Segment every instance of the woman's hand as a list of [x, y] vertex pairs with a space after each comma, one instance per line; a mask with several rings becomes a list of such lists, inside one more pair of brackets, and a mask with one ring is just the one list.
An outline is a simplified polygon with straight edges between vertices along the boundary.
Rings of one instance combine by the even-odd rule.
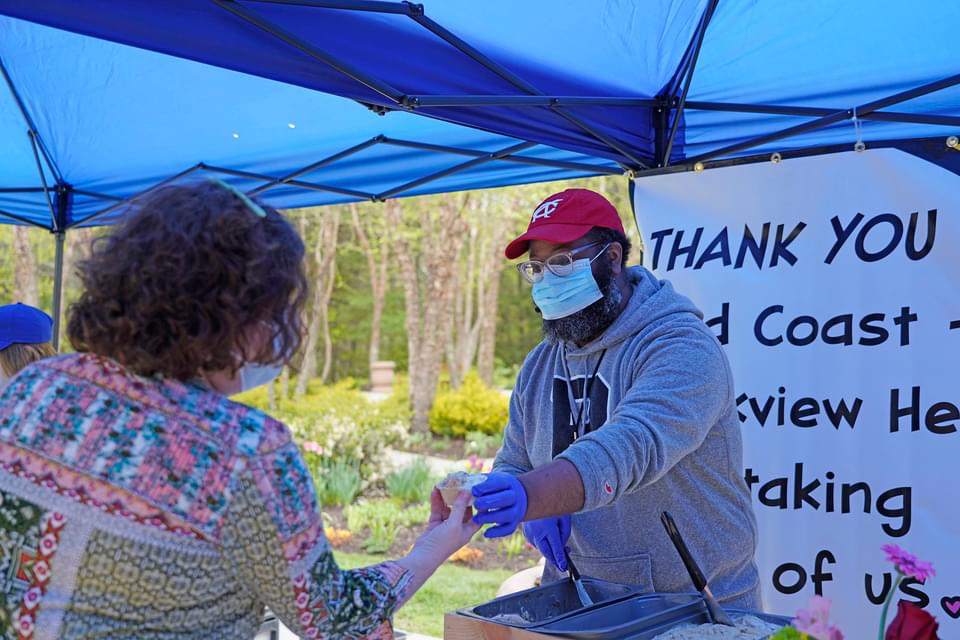
[[438, 489], [434, 488], [431, 497], [431, 513], [424, 533], [419, 537], [414, 546], [414, 552], [419, 548], [432, 554], [442, 554], [440, 564], [469, 541], [481, 526], [472, 522], [472, 509], [468, 504], [472, 497], [469, 491], [462, 491], [457, 497], [452, 508], [446, 506]]
[[431, 498], [431, 514], [424, 533], [418, 538], [409, 554], [397, 562], [413, 573], [413, 588], [411, 594], [449, 557], [460, 548], [467, 544], [480, 527], [472, 521], [472, 510], [469, 506], [471, 495], [469, 491], [459, 493], [451, 509], [445, 505], [439, 490], [434, 489]]

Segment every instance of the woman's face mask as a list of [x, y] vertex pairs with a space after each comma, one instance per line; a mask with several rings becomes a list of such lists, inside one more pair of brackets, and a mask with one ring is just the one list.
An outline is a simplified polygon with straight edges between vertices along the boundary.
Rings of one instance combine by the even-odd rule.
[[[268, 384], [278, 377], [283, 369], [283, 361], [279, 363], [273, 363], [265, 364], [253, 362], [249, 362], [240, 367], [237, 372], [237, 376], [240, 382], [240, 392], [246, 391], [264, 385]], [[275, 340], [275, 346], [274, 351], [279, 353], [281, 348], [281, 341], [279, 335]]]
[[246, 391], [264, 385], [268, 384], [278, 377], [282, 371], [284, 365], [274, 364], [247, 363], [238, 370], [238, 376], [240, 380], [241, 392]]

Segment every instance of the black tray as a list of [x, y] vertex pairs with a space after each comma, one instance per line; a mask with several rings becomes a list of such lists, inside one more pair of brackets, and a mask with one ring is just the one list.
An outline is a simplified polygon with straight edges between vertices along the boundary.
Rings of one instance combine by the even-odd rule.
[[[660, 593], [634, 596], [596, 608], [581, 611], [558, 620], [536, 626], [533, 630], [539, 633], [562, 636], [580, 640], [649, 640], [683, 623], [702, 624], [710, 622], [707, 608], [699, 594], [673, 594]], [[790, 623], [790, 618], [746, 610], [729, 608], [725, 610], [734, 616], [748, 614], [769, 622], [785, 625]]]
[[[583, 578], [582, 582], [594, 605], [586, 608], [582, 606], [572, 580], [568, 579], [501, 597], [486, 603], [458, 611], [463, 615], [481, 619], [512, 627], [525, 629], [554, 622], [575, 614], [590, 611], [637, 594], [639, 587], [613, 583], [591, 578]], [[514, 615], [513, 619], [503, 617]]]

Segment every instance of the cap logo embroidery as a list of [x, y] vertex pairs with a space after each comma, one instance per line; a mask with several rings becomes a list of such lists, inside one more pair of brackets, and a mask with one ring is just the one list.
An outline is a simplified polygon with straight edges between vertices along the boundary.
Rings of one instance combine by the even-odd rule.
[[550, 216], [556, 209], [562, 201], [562, 198], [556, 199], [544, 202], [535, 210], [531, 219], [531, 224], [535, 222], [539, 219], [548, 219]]

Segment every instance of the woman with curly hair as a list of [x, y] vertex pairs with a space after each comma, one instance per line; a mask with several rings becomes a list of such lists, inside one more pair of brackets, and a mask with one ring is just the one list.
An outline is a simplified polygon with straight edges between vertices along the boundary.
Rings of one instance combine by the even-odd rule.
[[78, 353], [37, 362], [23, 370], [0, 395], [0, 557], [12, 560], [0, 600], [0, 629], [5, 637], [62, 638], [253, 638], [265, 605], [301, 637], [390, 637], [392, 615], [448, 556], [468, 541], [478, 528], [469, 519], [466, 493], [448, 510], [435, 491], [429, 524], [410, 552], [398, 560], [350, 571], [339, 570], [325, 536], [311, 477], [287, 427], [255, 409], [230, 401], [227, 396], [269, 381], [301, 343], [301, 312], [307, 288], [301, 239], [281, 215], [223, 184], [211, 181], [189, 186], [167, 186], [143, 197], [123, 223], [96, 242], [90, 258], [78, 266], [84, 292], [70, 310], [68, 334]]
[[28, 365], [38, 360], [55, 355], [55, 351], [51, 343], [52, 335], [52, 319], [40, 309], [20, 303], [0, 306], [0, 390], [17, 373]]

